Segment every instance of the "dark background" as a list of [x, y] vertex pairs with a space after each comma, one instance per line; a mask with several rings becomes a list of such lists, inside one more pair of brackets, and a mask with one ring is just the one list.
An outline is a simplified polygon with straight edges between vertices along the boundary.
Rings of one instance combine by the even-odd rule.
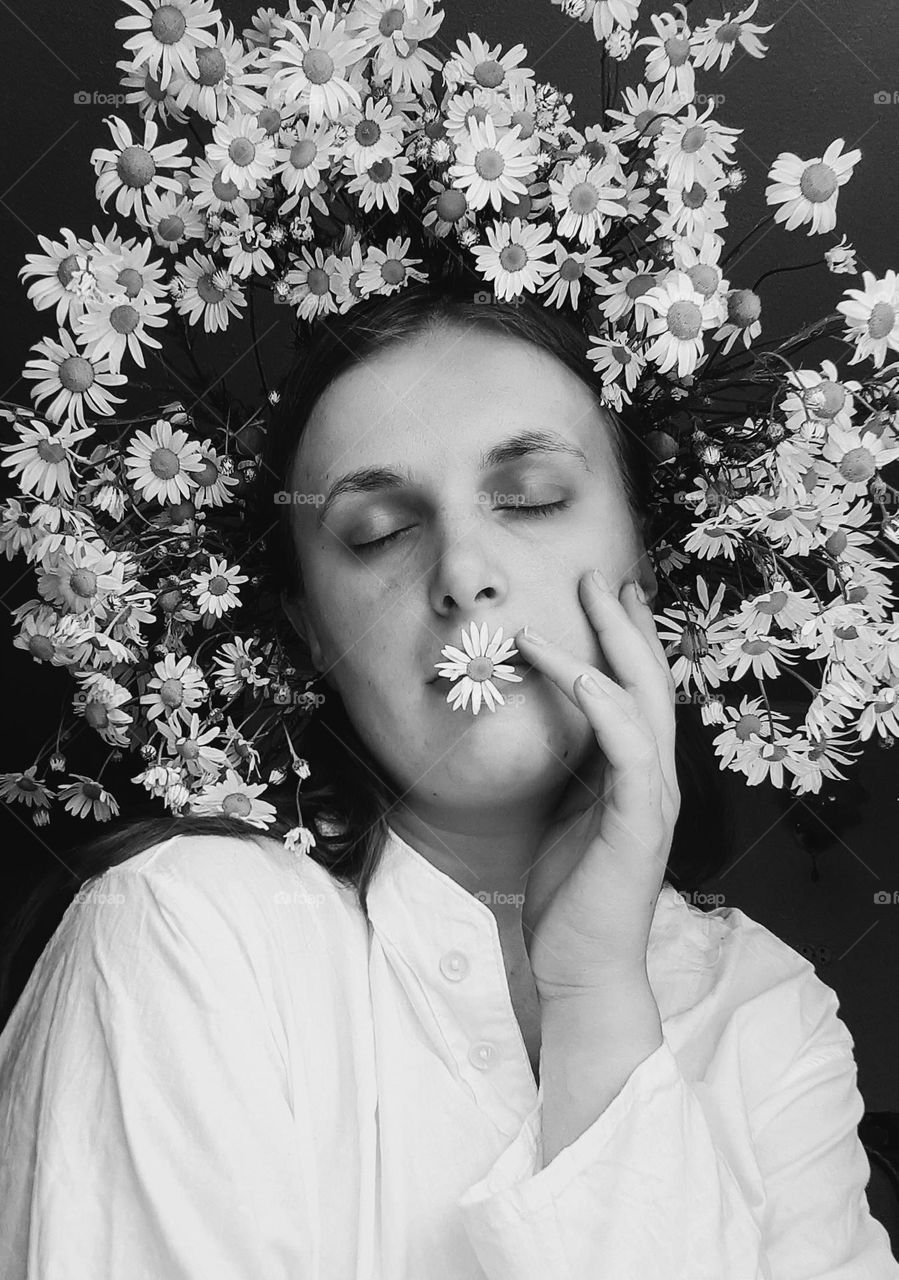
[[[819, 974], [841, 997], [841, 1013], [856, 1041], [860, 1088], [868, 1110], [899, 1110], [899, 1032], [896, 997], [899, 974], [899, 880], [895, 830], [899, 749], [885, 751], [874, 742], [833, 799], [801, 798], [724, 775], [738, 812], [736, 850], [729, 866], [703, 887], [761, 922], [815, 962]], [[734, 287], [750, 286], [770, 268], [817, 259], [845, 233], [856, 251], [859, 271], [899, 268], [895, 188], [899, 146], [899, 7], [890, 0], [762, 0], [753, 22], [774, 24], [763, 61], [738, 52], [725, 72], [697, 73], [697, 90], [726, 96], [714, 118], [744, 130], [736, 153], [748, 176], [745, 188], [730, 200], [727, 242], [733, 245], [765, 212], [766, 173], [779, 150], [820, 157], [834, 137], [862, 150], [862, 161], [839, 195], [837, 232], [815, 237], [770, 226], [727, 270]], [[7, 73], [0, 80], [4, 164], [0, 181], [0, 277], [5, 339], [0, 350], [0, 398], [29, 403], [28, 386], [19, 376], [33, 342], [57, 333], [52, 311], [34, 312], [16, 275], [28, 252], [39, 252], [37, 233], [56, 239], [62, 225], [89, 236], [92, 226], [140, 235], [137, 225], [103, 212], [95, 200], [90, 151], [110, 138], [102, 117], [114, 113], [137, 126], [134, 108], [74, 104], [76, 92], [119, 93], [115, 62], [125, 56], [113, 21], [130, 10], [107, 0], [0, 2], [0, 29]], [[446, 0], [446, 18], [435, 43], [445, 53], [470, 30], [506, 48], [524, 42], [537, 77], [574, 93], [578, 126], [599, 122], [598, 50], [590, 28], [571, 21], [546, 0]], [[5, 699], [0, 772], [26, 768], [55, 726], [58, 709], [71, 690], [69, 678], [12, 648], [9, 624], [4, 645]], [[8, 909], [85, 834], [91, 823], [56, 818], [50, 827], [35, 830], [25, 807], [0, 806], [2, 852], [0, 894]], [[817, 268], [767, 281], [763, 337], [778, 335], [832, 309], [845, 288], [861, 282]], [[36, 594], [31, 572], [21, 558], [0, 564], [0, 618], [11, 625], [9, 610]], [[221, 373], [248, 351], [245, 324], [215, 346]], [[250, 21], [255, 5], [225, 2], [218, 6], [239, 32]], [[694, 24], [725, 12], [714, 0], [693, 0], [688, 9]], [[267, 360], [276, 371], [287, 349], [277, 327], [267, 341]], [[671, 6], [644, 0], [641, 33], [650, 34], [649, 16]], [[41, 936], [23, 956], [22, 978], [44, 940]], [[880, 906], [873, 896], [885, 890], [892, 902]], [[88, 772], [77, 757], [71, 767]]]

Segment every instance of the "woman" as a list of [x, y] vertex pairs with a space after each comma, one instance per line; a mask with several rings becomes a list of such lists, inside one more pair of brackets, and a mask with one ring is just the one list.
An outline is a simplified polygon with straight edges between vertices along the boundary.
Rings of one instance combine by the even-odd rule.
[[[184, 832], [129, 845], [86, 885], [42, 955], [0, 1041], [3, 1159], [0, 1181], [0, 1254], [3, 1277], [333, 1277], [525, 1280], [554, 1276], [852, 1280], [899, 1276], [884, 1229], [869, 1215], [853, 1044], [834, 995], [802, 957], [735, 908], [705, 914], [688, 906], [665, 878], [680, 804], [672, 681], [647, 602], [655, 593], [635, 447], [625, 425], [601, 410], [578, 351], [584, 336], [542, 308], [483, 305], [415, 292], [335, 322], [288, 379], [265, 470], [272, 565], [283, 576], [283, 610], [325, 682], [325, 706], [307, 754], [330, 785], [315, 807], [316, 855], [297, 860], [276, 839]], [[477, 715], [451, 710], [435, 664], [471, 622], [515, 639], [521, 682], [503, 686], [506, 705]]]

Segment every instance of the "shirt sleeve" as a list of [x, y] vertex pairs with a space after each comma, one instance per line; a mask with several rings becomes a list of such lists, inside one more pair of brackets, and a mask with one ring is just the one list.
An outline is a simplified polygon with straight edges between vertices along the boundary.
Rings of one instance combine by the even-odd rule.
[[80, 895], [43, 955], [34, 999], [10, 1027], [0, 1058], [0, 1272], [5, 1280], [161, 1280], [195, 1280], [202, 1275], [224, 1280], [286, 1280], [313, 1273], [313, 1163], [300, 1158], [282, 1039], [266, 1005], [264, 951], [218, 907], [211, 887], [112, 870]]
[[[703, 1084], [692, 1085], [683, 1076], [668, 1039], [634, 1069], [621, 1091], [594, 1123], [542, 1168], [540, 1133], [542, 1094], [514, 1140], [478, 1183], [457, 1201], [464, 1227], [488, 1280], [584, 1280], [601, 1275], [602, 1280], [841, 1280], [899, 1280], [886, 1229], [870, 1215], [865, 1190], [871, 1171], [856, 1129], [863, 1113], [850, 1034], [836, 1014], [836, 994], [810, 971], [803, 979], [803, 1035], [798, 1053], [756, 1100], [751, 1081], [723, 1107]], [[719, 1042], [718, 1053], [732, 1059], [736, 1040], [730, 1035]], [[738, 1083], [747, 1069], [743, 1060], [735, 1069]]]

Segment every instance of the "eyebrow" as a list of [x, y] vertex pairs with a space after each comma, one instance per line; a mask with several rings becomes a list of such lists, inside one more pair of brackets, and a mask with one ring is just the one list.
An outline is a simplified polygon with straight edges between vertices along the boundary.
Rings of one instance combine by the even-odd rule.
[[[589, 471], [589, 461], [584, 451], [556, 433], [539, 430], [529, 430], [515, 434], [481, 454], [479, 461], [481, 471], [495, 469], [508, 462], [537, 453], [565, 454], [578, 458]], [[352, 493], [368, 493], [384, 489], [397, 490], [414, 482], [411, 473], [407, 468], [379, 467], [363, 467], [342, 476], [331, 487], [316, 517], [316, 528], [320, 527], [334, 502], [341, 495]]]

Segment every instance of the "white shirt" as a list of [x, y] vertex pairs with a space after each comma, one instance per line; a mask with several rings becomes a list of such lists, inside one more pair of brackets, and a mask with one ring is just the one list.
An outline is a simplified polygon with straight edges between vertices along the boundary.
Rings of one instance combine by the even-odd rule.
[[320, 866], [264, 836], [262, 846], [226, 837], [178, 835], [86, 884], [43, 952], [0, 1040], [0, 1275], [7, 1280], [539, 1280], [898, 1280], [886, 1230], [869, 1213], [865, 1189], [871, 1170], [855, 1129], [863, 1113], [850, 1034], [837, 1015], [838, 999], [804, 958], [738, 909], [702, 913], [666, 884], [657, 902], [649, 943], [647, 972], [662, 1018], [664, 1044], [639, 1064], [603, 1114], [543, 1168], [538, 1092], [510, 997], [496, 922], [489, 909], [392, 832], [370, 892], [371, 930], [354, 895]]

